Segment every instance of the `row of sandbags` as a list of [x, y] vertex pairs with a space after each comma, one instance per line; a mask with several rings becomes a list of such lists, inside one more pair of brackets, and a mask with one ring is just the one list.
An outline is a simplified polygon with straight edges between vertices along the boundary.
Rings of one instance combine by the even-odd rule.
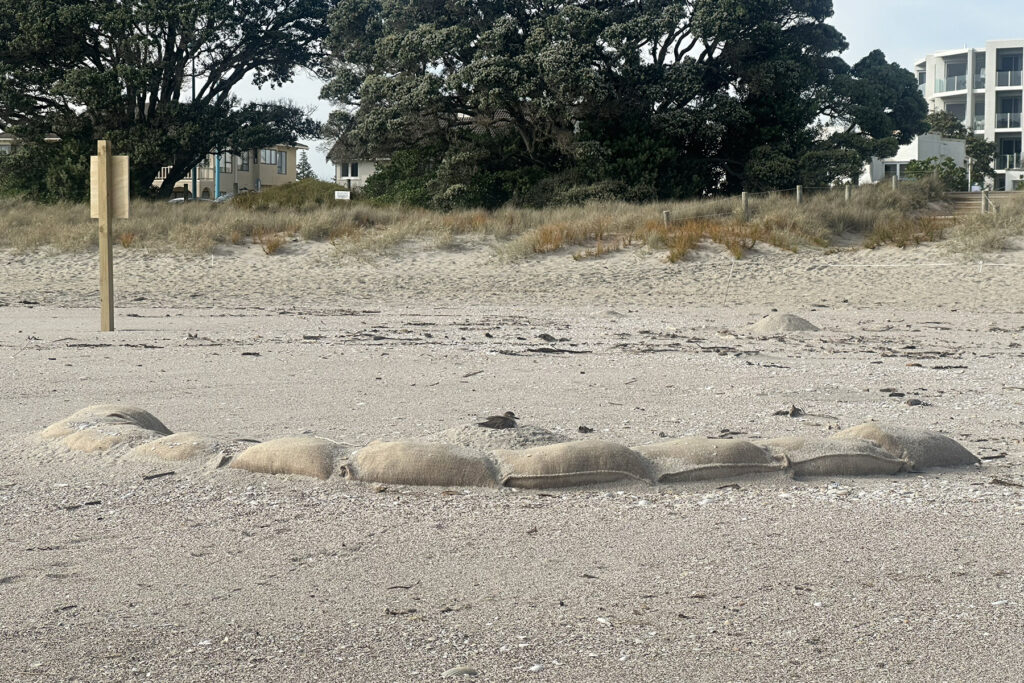
[[978, 464], [979, 460], [959, 443], [935, 432], [868, 422], [824, 438], [785, 438], [761, 440], [717, 439], [690, 437], [630, 448], [616, 443], [594, 439], [551, 444], [518, 450], [496, 450], [486, 453], [457, 445], [419, 441], [375, 441], [351, 453], [344, 445], [316, 437], [288, 437], [261, 443], [225, 442], [194, 433], [171, 433], [159, 420], [144, 410], [127, 406], [101, 405], [84, 409], [42, 431], [39, 436], [79, 452], [104, 452], [123, 445], [126, 459], [172, 461], [218, 456], [220, 464], [259, 473], [299, 475], [327, 479], [337, 475], [352, 480], [402, 485], [539, 488], [573, 487], [631, 479], [655, 483], [690, 482], [785, 471], [795, 476], [836, 476], [891, 475], [899, 472]]

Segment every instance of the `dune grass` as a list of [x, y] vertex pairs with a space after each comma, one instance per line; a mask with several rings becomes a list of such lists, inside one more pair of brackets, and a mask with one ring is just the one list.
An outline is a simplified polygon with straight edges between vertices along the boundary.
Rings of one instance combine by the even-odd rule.
[[1009, 246], [1009, 242], [1015, 238], [1024, 237], [1024, 195], [1013, 194], [997, 203], [997, 210], [982, 214], [978, 214], [962, 217], [949, 232], [949, 246], [954, 251], [974, 256], [989, 252], [1001, 251]]
[[[832, 245], [841, 237], [871, 248], [884, 244], [904, 246], [943, 238], [944, 225], [928, 217], [928, 207], [941, 193], [929, 182], [914, 183], [895, 191], [885, 185], [854, 188], [850, 202], [845, 202], [841, 188], [808, 193], [798, 206], [791, 191], [750, 196], [750, 221], [743, 220], [739, 197], [642, 204], [603, 202], [539, 209], [506, 207], [494, 211], [468, 210], [445, 212], [333, 200], [333, 184], [316, 181], [304, 181], [220, 203], [204, 202], [170, 204], [165, 202], [133, 201], [130, 219], [115, 222], [115, 238], [123, 248], [209, 253], [219, 245], [258, 244], [268, 255], [279, 253], [290, 238], [331, 242], [341, 254], [388, 254], [404, 243], [415, 242], [426, 248], [456, 248], [469, 238], [492, 244], [500, 255], [512, 260], [567, 250], [576, 260], [598, 258], [633, 247], [665, 252], [669, 261], [678, 262], [703, 243], [716, 243], [738, 259], [759, 243], [790, 251]], [[88, 251], [97, 245], [96, 223], [88, 218], [88, 206], [73, 204], [39, 205], [12, 199], [0, 199], [0, 248], [28, 251], [45, 247], [68, 252]], [[994, 246], [1002, 235], [1014, 234], [1018, 222], [1006, 213], [976, 242]], [[967, 225], [953, 230], [966, 249], [978, 247], [968, 237]]]

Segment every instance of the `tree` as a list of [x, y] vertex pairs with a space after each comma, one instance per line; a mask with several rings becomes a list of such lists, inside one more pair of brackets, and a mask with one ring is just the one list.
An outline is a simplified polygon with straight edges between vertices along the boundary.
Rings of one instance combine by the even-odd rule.
[[930, 157], [924, 160], [916, 160], [909, 162], [905, 173], [907, 177], [918, 179], [933, 175], [937, 177], [947, 191], [962, 191], [966, 189], [967, 181], [967, 170], [957, 165], [950, 157], [945, 157], [940, 160], [938, 157]]
[[297, 180], [312, 179], [317, 179], [317, 176], [308, 160], [307, 153], [304, 151], [300, 153], [300, 157], [296, 167], [296, 176]]
[[[79, 190], [87, 170], [85, 150], [98, 138], [110, 138], [116, 151], [130, 155], [133, 193], [147, 193], [162, 166], [171, 165], [159, 191], [164, 196], [209, 152], [239, 151], [265, 145], [295, 142], [298, 137], [315, 135], [318, 129], [305, 112], [287, 103], [241, 104], [231, 91], [247, 77], [258, 85], [285, 83], [300, 65], [322, 72], [322, 42], [327, 30], [324, 21], [333, 0], [0, 0], [0, 128], [18, 136], [25, 144], [24, 154], [13, 155], [0, 169], [5, 175], [18, 168], [30, 171], [23, 182], [30, 193], [57, 196], [62, 192], [53, 166], [67, 167]], [[62, 141], [47, 151], [43, 146], [43, 137], [54, 132]], [[196, 81], [195, 98], [188, 97], [188, 83], [194, 74]], [[40, 169], [34, 160], [44, 156], [54, 162]]]
[[965, 140], [966, 156], [970, 163], [970, 185], [984, 185], [985, 179], [995, 176], [994, 167], [997, 149], [996, 143], [986, 140], [983, 134], [976, 133], [969, 131], [959, 119], [946, 111], [940, 110], [930, 113], [927, 117], [928, 132], [936, 133], [948, 138]]
[[832, 13], [832, 0], [646, 0], [642, 3], [607, 0], [440, 0], [417, 4], [404, 0], [341, 0], [330, 18], [333, 77], [323, 95], [337, 104], [326, 131], [338, 141], [331, 158], [343, 159], [346, 154], [395, 157], [400, 150], [417, 149], [416, 162], [393, 170], [367, 187], [367, 193], [389, 194], [388, 184], [422, 183], [436, 205], [528, 203], [614, 194], [627, 200], [693, 196], [793, 184], [805, 174], [820, 184], [851, 175], [854, 157], [864, 160], [915, 136], [927, 109], [912, 75], [875, 52], [851, 68], [837, 56], [847, 46], [841, 34], [826, 22]]

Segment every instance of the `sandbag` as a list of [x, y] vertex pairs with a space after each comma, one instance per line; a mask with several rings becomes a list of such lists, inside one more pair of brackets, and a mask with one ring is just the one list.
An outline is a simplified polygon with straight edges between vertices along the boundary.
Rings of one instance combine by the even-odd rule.
[[923, 470], [928, 468], [959, 467], [973, 465], [980, 463], [979, 459], [959, 443], [937, 432], [916, 428], [904, 427], [868, 422], [837, 432], [835, 438], [854, 438], [865, 439], [878, 444], [881, 448], [894, 457], [907, 461], [913, 470]]
[[454, 487], [497, 487], [497, 478], [493, 463], [485, 456], [473, 450], [449, 444], [414, 441], [374, 441], [356, 452], [345, 467], [345, 476], [350, 479], [388, 484]]
[[173, 434], [141, 444], [135, 447], [124, 456], [129, 459], [148, 461], [182, 461], [214, 454], [219, 450], [219, 442], [209, 437], [191, 432], [184, 432]]
[[746, 440], [732, 439], [712, 439], [701, 437], [688, 437], [637, 447], [636, 451], [649, 460], [657, 483], [668, 483], [700, 481], [782, 470], [786, 467], [784, 460], [773, 458], [768, 451]]
[[340, 446], [329, 440], [312, 437], [284, 437], [251, 446], [237, 455], [230, 463], [229, 467], [258, 473], [307, 476], [327, 480], [333, 472], [335, 459], [341, 450]]
[[815, 439], [806, 438], [769, 439], [760, 443], [776, 456], [785, 458], [787, 469], [797, 476], [848, 476], [891, 475], [902, 471], [907, 465], [906, 461], [894, 457], [872, 442], [860, 439], [842, 438]]
[[39, 433], [39, 437], [48, 441], [58, 441], [71, 450], [86, 452], [105, 451], [122, 444], [138, 444], [170, 433], [169, 429], [159, 420], [147, 411], [134, 407], [116, 404], [101, 404], [87, 407], [51, 425]]
[[599, 440], [583, 440], [535, 447], [519, 451], [501, 450], [493, 452], [501, 471], [501, 482], [503, 486], [532, 489], [568, 487], [617, 481], [627, 477], [642, 480], [651, 480], [651, 472], [649, 462], [637, 452], [618, 444]]
[[77, 430], [81, 425], [110, 424], [129, 424], [164, 435], [168, 435], [172, 432], [157, 418], [143, 409], [119, 404], [100, 404], [87, 407], [49, 426], [40, 433], [41, 438], [50, 440], [66, 436]]

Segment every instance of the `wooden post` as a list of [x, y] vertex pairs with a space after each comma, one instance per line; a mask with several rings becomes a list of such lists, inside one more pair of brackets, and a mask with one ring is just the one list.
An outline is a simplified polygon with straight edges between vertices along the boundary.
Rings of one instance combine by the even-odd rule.
[[744, 222], [749, 222], [750, 218], [749, 205], [749, 199], [748, 192], [744, 191], [741, 194], [741, 205], [743, 216]]
[[670, 211], [664, 210], [662, 213], [663, 219], [664, 228], [668, 228], [670, 223]]
[[99, 231], [101, 331], [114, 331], [113, 299], [112, 236], [112, 217], [111, 146], [108, 140], [98, 140], [97, 145], [98, 169], [97, 180], [99, 203], [98, 207]]
[[796, 185], [796, 203], [801, 205], [803, 197], [803, 185]]
[[844, 194], [845, 202], [849, 203], [851, 199], [851, 185], [847, 183], [844, 187]]

